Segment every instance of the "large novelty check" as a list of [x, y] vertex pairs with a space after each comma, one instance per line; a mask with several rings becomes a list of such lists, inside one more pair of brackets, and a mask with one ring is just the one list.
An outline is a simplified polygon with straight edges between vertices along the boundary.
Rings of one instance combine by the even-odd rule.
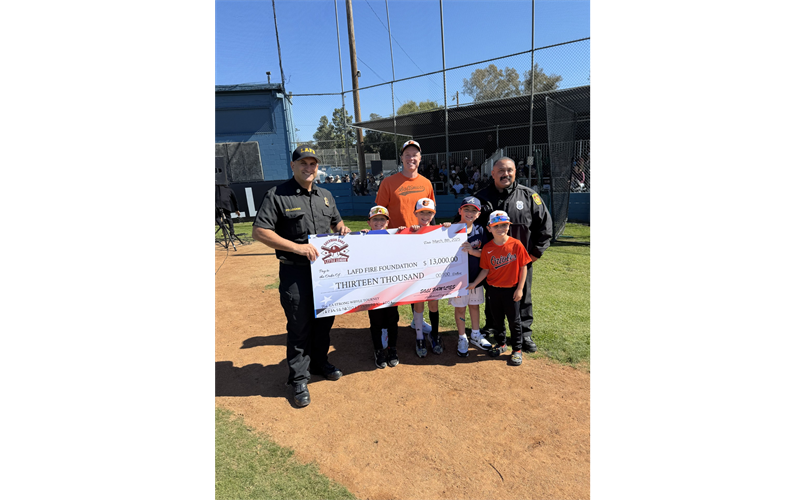
[[447, 228], [440, 226], [427, 226], [412, 234], [396, 234], [396, 230], [382, 230], [365, 233], [355, 232], [343, 236], [334, 234], [309, 236], [309, 242], [319, 250], [319, 257], [311, 266], [316, 318], [437, 299], [466, 295], [468, 282], [468, 254], [460, 249], [460, 245], [467, 240], [465, 224], [454, 224]]

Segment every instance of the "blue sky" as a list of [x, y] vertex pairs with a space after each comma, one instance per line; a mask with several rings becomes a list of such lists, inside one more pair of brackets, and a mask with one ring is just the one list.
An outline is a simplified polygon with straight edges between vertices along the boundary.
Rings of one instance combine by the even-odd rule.
[[[276, 0], [276, 12], [286, 89], [294, 94], [341, 92], [334, 4], [333, 0]], [[531, 49], [531, 26], [532, 4], [530, 0], [502, 1], [444, 0], [445, 67], [453, 67], [524, 51]], [[215, 84], [266, 83], [265, 71], [271, 71], [271, 82], [281, 82], [272, 1], [243, 1], [217, 0], [215, 6]], [[443, 69], [439, 1], [389, 0], [388, 5], [393, 41], [394, 75], [397, 80]], [[392, 80], [392, 70], [385, 0], [352, 0], [354, 24], [361, 88]], [[539, 47], [590, 37], [590, 0], [565, 0], [561, 1], [536, 1], [534, 46]], [[562, 74], [565, 87], [589, 83], [589, 43], [580, 52], [578, 43], [571, 52], [559, 53], [562, 49], [542, 52], [547, 56], [535, 61], [549, 73]], [[294, 120], [301, 139], [309, 139], [322, 115], [331, 116], [333, 108], [341, 106], [341, 95], [328, 97], [298, 97], [294, 99]], [[444, 104], [444, 93], [441, 73], [394, 85], [396, 107], [408, 100], [431, 100]], [[362, 119], [366, 120], [372, 112], [385, 116], [392, 114], [390, 86], [361, 91]], [[337, 0], [344, 90], [352, 89], [345, 0]], [[463, 78], [468, 78], [474, 67], [448, 72], [448, 102], [453, 105], [456, 91], [460, 91]], [[530, 66], [530, 54], [494, 63], [501, 67], [508, 65], [522, 73]], [[346, 95], [348, 112], [354, 116], [351, 94]], [[458, 99], [463, 103], [470, 99], [462, 94]]]

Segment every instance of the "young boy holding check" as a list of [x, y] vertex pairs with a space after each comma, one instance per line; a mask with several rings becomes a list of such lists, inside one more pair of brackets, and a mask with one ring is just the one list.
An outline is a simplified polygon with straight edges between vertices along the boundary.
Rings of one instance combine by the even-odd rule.
[[[459, 357], [467, 357], [469, 340], [466, 335], [465, 325], [466, 311], [468, 305], [472, 329], [471, 342], [479, 348], [486, 351], [493, 346], [480, 332], [480, 306], [484, 301], [483, 289], [475, 288], [466, 295], [450, 298], [448, 303], [455, 308], [455, 319], [459, 335], [457, 353]], [[480, 214], [481, 205], [480, 200], [472, 196], [464, 197], [458, 211], [461, 217], [461, 222], [467, 225], [467, 241], [461, 244], [460, 249], [468, 254], [468, 281], [471, 282], [475, 280], [480, 272], [480, 258], [485, 234], [483, 226], [473, 224]]]
[[510, 218], [506, 212], [499, 210], [491, 213], [487, 227], [494, 239], [483, 246], [480, 262], [481, 270], [475, 280], [468, 285], [468, 290], [473, 290], [482, 280], [487, 279], [486, 296], [490, 314], [487, 318], [487, 324], [495, 331], [496, 345], [488, 351], [490, 356], [497, 356], [507, 351], [504, 317], [508, 319], [513, 351], [510, 362], [516, 366], [521, 365], [523, 360], [522, 352], [523, 338], [519, 314], [519, 302], [523, 295], [528, 263], [532, 261], [524, 246], [517, 239], [509, 237]]
[[[398, 232], [397, 234], [407, 234], [414, 233], [422, 227], [431, 225], [435, 215], [435, 202], [429, 198], [422, 198], [417, 201], [414, 212], [419, 224], [411, 226]], [[438, 332], [439, 326], [439, 319], [438, 300], [428, 300], [429, 317], [432, 327], [429, 337], [431, 348], [434, 354], [441, 354], [443, 351], [443, 345], [441, 337]], [[413, 312], [416, 335], [416, 354], [421, 358], [425, 358], [427, 351], [423, 332], [424, 310], [424, 302], [413, 304]], [[449, 227], [452, 223], [443, 223], [442, 226]]]
[[[397, 306], [369, 310], [370, 332], [374, 350], [375, 363], [378, 368], [395, 367], [399, 362], [396, 348], [397, 344], [399, 315]], [[382, 230], [387, 228], [389, 220], [388, 210], [382, 206], [375, 206], [370, 209], [368, 222], [371, 230]], [[388, 336], [388, 346], [385, 350], [382, 340], [384, 329]], [[369, 232], [365, 228], [362, 232]]]

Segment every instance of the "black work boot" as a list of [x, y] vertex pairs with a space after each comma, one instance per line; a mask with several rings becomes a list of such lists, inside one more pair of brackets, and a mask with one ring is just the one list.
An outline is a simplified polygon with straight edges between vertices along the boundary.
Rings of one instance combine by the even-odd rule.
[[288, 384], [292, 395], [294, 405], [300, 408], [308, 406], [311, 402], [310, 395], [308, 390], [306, 380], [301, 382], [291, 383]]
[[338, 368], [329, 363], [325, 363], [324, 365], [315, 368], [311, 366], [310, 372], [314, 374], [323, 376], [328, 380], [335, 381], [341, 378], [343, 374]]

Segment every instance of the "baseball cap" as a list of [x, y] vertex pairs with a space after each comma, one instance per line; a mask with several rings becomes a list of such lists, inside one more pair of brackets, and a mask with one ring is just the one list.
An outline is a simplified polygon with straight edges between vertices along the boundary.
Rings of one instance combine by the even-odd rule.
[[481, 204], [478, 198], [472, 196], [468, 196], [463, 199], [461, 204], [459, 208], [459, 212], [464, 206], [472, 206], [481, 211]]
[[292, 157], [292, 161], [296, 161], [302, 158], [311, 157], [316, 159], [317, 163], [321, 161], [316, 154], [315, 150], [309, 146], [300, 146], [293, 152]]
[[430, 211], [435, 213], [435, 202], [429, 198], [423, 198], [417, 201], [415, 209], [415, 213], [422, 211]]
[[410, 140], [405, 142], [402, 146], [401, 150], [401, 154], [406, 148], [407, 147], [412, 145], [415, 146], [421, 153], [421, 147], [418, 142], [417, 142], [413, 140]]
[[375, 206], [370, 209], [368, 218], [370, 219], [373, 217], [378, 215], [382, 215], [386, 217], [388, 219], [389, 217], [390, 219], [388, 210], [385, 207], [381, 206]]
[[488, 226], [494, 226], [505, 223], [510, 223], [510, 219], [507, 213], [501, 210], [497, 210], [492, 212], [489, 217], [489, 221]]

